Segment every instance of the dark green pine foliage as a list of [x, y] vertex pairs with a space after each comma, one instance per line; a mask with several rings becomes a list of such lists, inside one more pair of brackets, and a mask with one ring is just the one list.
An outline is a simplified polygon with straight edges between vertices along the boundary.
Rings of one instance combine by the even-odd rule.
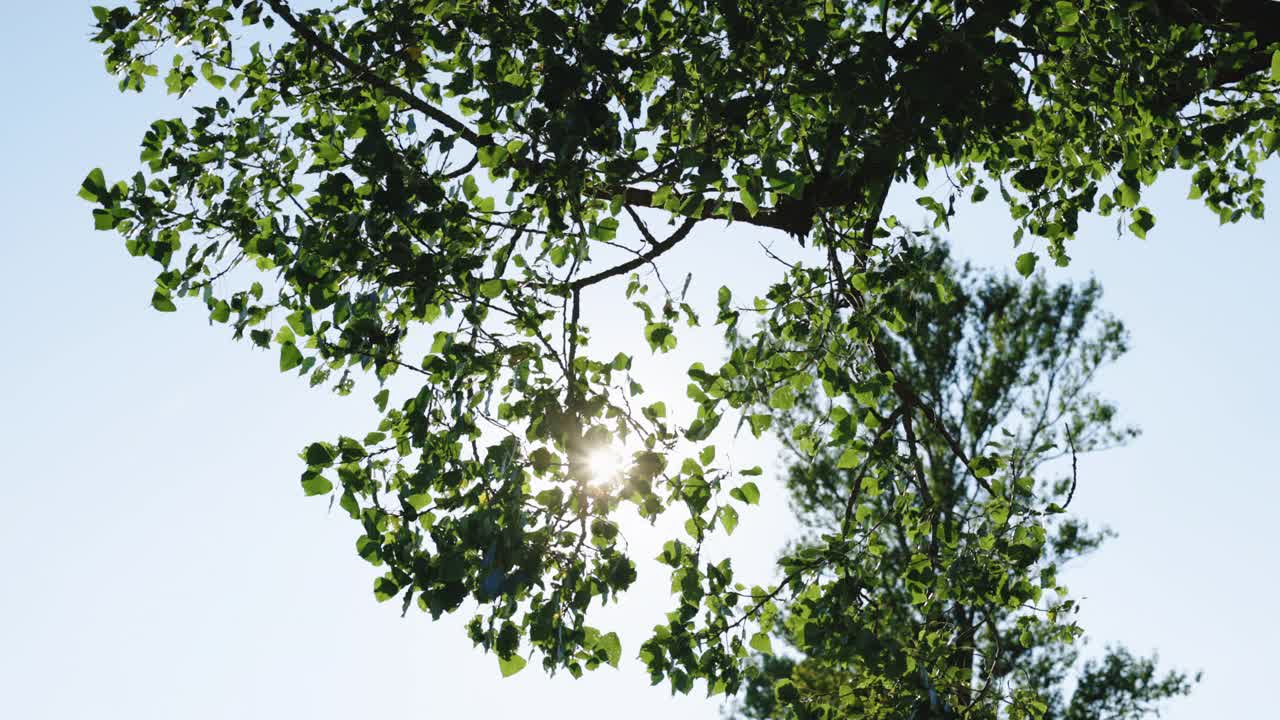
[[[674, 588], [671, 612], [638, 651], [651, 679], [681, 691], [737, 692], [753, 666], [746, 660], [781, 616], [814, 638], [852, 638], [869, 690], [859, 696], [811, 698], [782, 682], [775, 697], [805, 716], [887, 716], [914, 702], [943, 703], [970, 718], [1040, 716], [1050, 703], [1033, 684], [990, 695], [957, 681], [966, 641], [948, 618], [951, 607], [1044, 608], [1029, 644], [1049, 648], [1075, 638], [1049, 541], [1056, 510], [1041, 503], [1027, 457], [1014, 446], [963, 446], [925, 378], [912, 377], [895, 342], [938, 275], [914, 263], [913, 232], [882, 212], [890, 185], [946, 188], [917, 198], [940, 226], [962, 205], [997, 193], [1017, 221], [1016, 236], [1063, 264], [1082, 212], [1109, 215], [1141, 237], [1156, 224], [1142, 193], [1165, 170], [1187, 170], [1194, 198], [1226, 222], [1264, 213], [1257, 165], [1280, 148], [1276, 92], [1280, 78], [1280, 5], [1266, 0], [1103, 2], [888, 0], [398, 0], [141, 0], [93, 12], [107, 67], [125, 91], [168, 90], [183, 108], [144, 130], [139, 171], [119, 179], [94, 169], [82, 183], [97, 228], [120, 233], [129, 252], [159, 264], [150, 302], [159, 311], [202, 305], [210, 320], [278, 355], [279, 367], [347, 394], [366, 376], [381, 420], [363, 434], [319, 440], [301, 451], [303, 491], [334, 501], [359, 527], [358, 553], [379, 568], [375, 596], [438, 617], [469, 605], [471, 637], [511, 674], [532, 661], [576, 673], [637, 653], [591, 619], [637, 577], [617, 522], [621, 513], [679, 513], [685, 531], [660, 549]], [[874, 547], [852, 524], [782, 559], [776, 585], [755, 585], [704, 547], [709, 534], [733, 531], [743, 505], [762, 501], [752, 475], [730, 468], [709, 442], [721, 424], [761, 434], [816, 386], [835, 416], [793, 427], [802, 441], [838, 449], [837, 465], [883, 469], [926, 462], [883, 437], [942, 435], [955, 472], [973, 477], [978, 513], [954, 516], [922, 480], [897, 487], [885, 528], [911, 547], [913, 612], [937, 622], [887, 653], [875, 616], [850, 616], [826, 605], [855, 592], [837, 571]], [[641, 278], [698, 225], [751, 224], [808, 248], [807, 261], [781, 270], [764, 298], [745, 298], [728, 268], [700, 268], [691, 282], [722, 289], [704, 308]], [[634, 309], [636, 347], [665, 353], [698, 324], [754, 341], [690, 366], [684, 397], [648, 392], [630, 377], [634, 347], [594, 347], [579, 308], [612, 299]], [[625, 440], [636, 449], [618, 488], [592, 487], [586, 461], [593, 449]], [[869, 489], [853, 498], [853, 521], [881, 506]], [[1015, 266], [1029, 275], [1039, 255], [1023, 250]]]
[[[883, 717], [962, 717], [944, 698], [953, 693], [965, 708], [985, 698], [992, 705], [1013, 688], [1033, 691], [1044, 705], [1043, 717], [1055, 720], [1116, 720], [1142, 717], [1164, 699], [1190, 691], [1185, 675], [1156, 673], [1154, 662], [1114, 648], [1073, 674], [1079, 651], [1054, 636], [1055, 615], [1075, 610], [1069, 600], [1044, 613], [1033, 602], [1015, 606], [995, 601], [1001, 585], [1018, 582], [1032, 560], [1039, 559], [1042, 577], [1095, 550], [1106, 536], [1066, 512], [1077, 489], [1078, 456], [1121, 445], [1138, 433], [1117, 422], [1115, 408], [1090, 389], [1099, 372], [1126, 352], [1127, 336], [1121, 323], [1101, 310], [1098, 283], [1050, 286], [1039, 273], [1026, 281], [978, 271], [952, 261], [944, 244], [913, 248], [910, 262], [936, 273], [936, 284], [900, 301], [904, 320], [901, 330], [881, 338], [897, 369], [936, 411], [946, 434], [925, 423], [907, 427], [885, 419], [895, 412], [897, 397], [885, 393], [879, 406], [866, 403], [864, 423], [888, 428], [877, 440], [898, 457], [897, 463], [852, 463], [842, 459], [844, 447], [823, 443], [825, 421], [845, 417], [853, 408], [817, 393], [801, 395], [793, 409], [775, 415], [790, 458], [786, 475], [791, 505], [806, 532], [786, 552], [789, 557], [822, 548], [833, 537], [854, 536], [858, 548], [847, 563], [811, 580], [827, 587], [815, 600], [780, 612], [772, 630], [788, 650], [756, 655], [760, 675], [752, 679], [732, 710], [748, 718], [792, 717], [773, 692], [780, 683], [803, 698], [875, 695]], [[921, 611], [930, 584], [920, 580], [929, 563], [917, 541], [899, 530], [900, 495], [914, 485], [932, 498], [944, 528], [967, 516], [1001, 519], [1011, 508], [992, 508], [976, 478], [968, 473], [948, 444], [957, 441], [971, 458], [998, 447], [1020, 480], [1012, 503], [1046, 508], [1040, 527], [1011, 527], [989, 539], [991, 549], [1014, 560], [1010, 566], [976, 581], [987, 587], [972, 600], [939, 604], [931, 616]], [[903, 687], [882, 687], [875, 662], [912, 663], [908, 652], [919, 637], [942, 628], [952, 634], [951, 653], [934, 661], [946, 666], [910, 677]], [[851, 617], [831, 620], [842, 632], [808, 632], [815, 612]], [[936, 691], [947, 682], [952, 693]]]

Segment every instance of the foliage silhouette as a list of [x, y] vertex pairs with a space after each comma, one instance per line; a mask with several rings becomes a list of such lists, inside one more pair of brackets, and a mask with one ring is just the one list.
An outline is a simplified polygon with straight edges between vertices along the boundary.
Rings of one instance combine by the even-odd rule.
[[[1015, 242], [1040, 237], [1046, 256], [1063, 264], [1082, 212], [1114, 216], [1141, 237], [1156, 223], [1142, 192], [1165, 169], [1188, 170], [1194, 195], [1225, 222], [1264, 212], [1257, 163], [1275, 153], [1280, 5], [1264, 0], [1173, 0], [1165, 2], [680, 0], [499, 2], [338, 0], [307, 11], [281, 0], [146, 0], [94, 11], [107, 68], [129, 92], [157, 82], [190, 104], [185, 117], [155, 120], [143, 137], [140, 172], [118, 181], [94, 169], [81, 186], [98, 228], [123, 234], [128, 252], [160, 263], [151, 305], [172, 312], [183, 297], [203, 303], [211, 320], [278, 354], [280, 369], [350, 393], [356, 374], [418, 381], [411, 393], [384, 387], [372, 399], [384, 419], [365, 435], [314, 442], [302, 451], [304, 492], [331, 498], [360, 525], [359, 554], [382, 569], [374, 595], [439, 616], [474, 602], [470, 636], [512, 673], [532, 659], [576, 674], [627, 655], [615, 633], [589, 625], [592, 609], [624, 592], [637, 576], [615, 523], [624, 502], [647, 518], [684, 512], [686, 534], [664, 544], [676, 606], [638, 651], [652, 679], [680, 691], [737, 692], [752, 665], [745, 661], [783, 614], [801, 637], [855, 637], [866, 691], [834, 699], [809, 697], [784, 680], [774, 690], [785, 711], [802, 716], [891, 715], [922, 701], [967, 717], [1038, 717], [1049, 706], [1038, 685], [1011, 678], [996, 688], [966, 686], [952, 661], [964, 642], [947, 619], [953, 608], [1042, 605], [1033, 645], [1055, 647], [1075, 638], [1046, 527], [1056, 515], [1025, 474], [1025, 458], [998, 446], [968, 446], [892, 348], [923, 292], [944, 293], [945, 277], [917, 263], [913, 232], [883, 212], [890, 186], [946, 176], [949, 189], [917, 200], [943, 226], [963, 199], [979, 201], [997, 189], [1018, 224]], [[843, 568], [876, 543], [857, 517], [876, 502], [869, 491], [844, 498], [854, 522], [782, 559], [776, 585], [741, 584], [728, 560], [707, 556], [705, 538], [738, 525], [738, 508], [761, 499], [755, 482], [717, 462], [711, 440], [725, 417], [759, 435], [816, 387], [840, 414], [789, 428], [796, 444], [837, 450], [837, 467], [918, 467], [939, 442], [980, 493], [972, 516], [950, 515], [922, 472], [900, 474], [887, 524], [912, 547], [911, 598], [920, 617], [941, 618], [908, 644], [879, 646], [874, 617], [801, 610], [851, 607], [857, 592]], [[763, 298], [737, 303], [732, 269], [703, 268], [698, 281], [724, 285], [714, 307], [691, 307], [680, 293], [646, 286], [639, 275], [703, 224], [729, 222], [771, 230], [813, 249], [816, 259], [786, 268]], [[633, 382], [630, 348], [593, 349], [579, 309], [613, 292], [638, 308], [637, 340], [662, 353], [704, 320], [753, 340], [689, 368], [689, 412]], [[624, 437], [637, 447], [621, 487], [592, 487], [585, 458]], [[618, 244], [630, 259], [607, 268], [590, 257]], [[1014, 263], [1027, 276], [1039, 255], [1023, 251]], [[621, 223], [634, 224], [638, 245], [618, 240]], [[902, 433], [907, 454], [884, 437]]]

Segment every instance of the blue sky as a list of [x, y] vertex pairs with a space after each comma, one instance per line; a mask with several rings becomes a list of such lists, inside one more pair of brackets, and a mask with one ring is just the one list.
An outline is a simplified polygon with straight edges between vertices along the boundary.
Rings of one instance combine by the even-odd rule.
[[[276, 371], [276, 357], [229, 341], [225, 328], [209, 328], [198, 308], [162, 315], [148, 309], [153, 267], [126, 255], [118, 236], [93, 232], [87, 205], [73, 196], [87, 169], [102, 165], [110, 178], [134, 170], [141, 134], [150, 120], [182, 110], [164, 95], [120, 96], [88, 41], [89, 6], [61, 0], [26, 5], [0, 26], [8, 102], [0, 120], [0, 308], [0, 463], [0, 718], [431, 717], [519, 713], [536, 717], [712, 718], [718, 703], [652, 688], [636, 662], [575, 680], [527, 671], [502, 681], [494, 658], [475, 652], [460, 630], [462, 618], [437, 623], [372, 601], [372, 569], [354, 554], [355, 526], [299, 491], [297, 450], [313, 439], [364, 431], [373, 420], [365, 395], [337, 398]], [[1272, 527], [1280, 491], [1272, 450], [1280, 437], [1276, 281], [1280, 247], [1264, 221], [1226, 227], [1186, 197], [1186, 179], [1174, 177], [1157, 185], [1150, 201], [1160, 220], [1147, 241], [1118, 236], [1110, 221], [1090, 222], [1070, 249], [1075, 263], [1050, 278], [1098, 277], [1106, 290], [1105, 306], [1129, 324], [1134, 350], [1101, 379], [1101, 387], [1145, 434], [1130, 447], [1080, 459], [1081, 486], [1072, 508], [1120, 533], [1100, 553], [1067, 572], [1094, 650], [1111, 641], [1160, 655], [1168, 665], [1206, 672], [1194, 695], [1168, 707], [1171, 720], [1254, 715], [1272, 681], [1272, 660], [1280, 633], [1269, 607], [1280, 588]], [[669, 256], [670, 278], [695, 268], [693, 297], [712, 297], [723, 271], [756, 288], [774, 272], [756, 248], [752, 230], [707, 225]], [[988, 265], [1012, 267], [1010, 225], [998, 203], [962, 209], [949, 235], [960, 252]], [[760, 573], [791, 526], [778, 487], [764, 482], [765, 508], [745, 515], [735, 540], [746, 572]], [[668, 603], [664, 579], [651, 571], [621, 607], [610, 609], [600, 624], [621, 629], [628, 658]], [[678, 376], [691, 357], [719, 357], [713, 338], [691, 339], [676, 357], [646, 362], [652, 388]], [[738, 464], [773, 467], [769, 445], [744, 443], [732, 450]], [[902, 219], [919, 219], [911, 191], [892, 197]], [[603, 299], [588, 312], [603, 322], [624, 311]], [[596, 347], [635, 341], [602, 328]], [[641, 544], [657, 534], [637, 526], [630, 541]]]

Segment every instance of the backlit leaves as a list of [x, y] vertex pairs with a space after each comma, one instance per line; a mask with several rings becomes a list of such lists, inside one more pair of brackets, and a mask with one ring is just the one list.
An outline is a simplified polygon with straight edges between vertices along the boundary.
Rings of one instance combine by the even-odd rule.
[[[330, 498], [359, 532], [358, 553], [380, 568], [374, 596], [435, 617], [469, 608], [468, 636], [512, 674], [530, 659], [574, 675], [620, 660], [618, 636], [587, 622], [634, 583], [637, 571], [621, 518], [678, 514], [659, 556], [670, 576], [673, 608], [638, 651], [654, 683], [735, 694], [754, 670], [743, 658], [773, 637], [801, 638], [813, 657], [854, 657], [864, 672], [854, 687], [828, 687], [796, 675], [766, 688], [781, 717], [845, 716], [909, 717], [924, 702], [961, 702], [949, 655], [967, 643], [940, 620], [906, 641], [879, 625], [850, 569], [905, 556], [901, 576], [875, 579], [928, 619], [978, 597], [1005, 609], [1058, 596], [1043, 515], [1019, 453], [998, 439], [969, 448], [937, 441], [949, 431], [971, 439], [1019, 377], [1011, 365], [977, 365], [972, 414], [957, 417], [941, 399], [946, 377], [912, 370], [915, 356], [959, 341], [933, 313], [981, 311], [993, 334], [972, 342], [1038, 358], [1070, 339], [1037, 323], [1046, 313], [1018, 303], [1001, 284], [967, 296], [953, 292], [913, 230], [882, 214], [885, 195], [900, 180], [930, 189], [920, 202], [934, 227], [945, 227], [963, 198], [999, 191], [1025, 240], [1060, 265], [1083, 213], [1113, 214], [1140, 237], [1157, 225], [1141, 194], [1166, 169], [1186, 170], [1196, 199], [1226, 223], [1264, 212], [1257, 165], [1279, 149], [1274, 89], [1280, 24], [1251, 25], [1231, 15], [1249, 3], [1205, 4], [1189, 19], [1172, 3], [665, 2], [399, 3], [347, 0], [296, 6], [283, 0], [142, 1], [93, 11], [95, 38], [122, 91], [161, 87], [182, 109], [144, 129], [137, 174], [118, 180], [92, 170], [79, 186], [97, 228], [121, 233], [129, 254], [156, 262], [155, 310], [200, 302], [211, 321], [278, 358], [278, 368], [340, 393], [370, 397], [379, 415], [372, 427], [305, 447], [302, 491]], [[773, 438], [844, 477], [859, 474], [858, 497], [833, 498], [838, 530], [781, 558], [773, 586], [751, 586], [705, 544], [719, 530], [734, 534], [762, 492], [707, 445], [738, 432]], [[678, 334], [708, 331], [734, 341], [724, 355], [700, 358], [670, 392], [641, 386], [638, 366], [680, 347]], [[725, 261], [668, 280], [661, 269], [694, 226], [730, 225]], [[975, 480], [973, 515], [940, 515], [942, 497], [915, 475], [926, 461]], [[994, 705], [966, 708], [967, 717], [1024, 717], [1043, 712], [1041, 697], [1014, 689]], [[609, 318], [634, 341], [610, 348], [582, 319], [610, 301], [625, 308]], [[1061, 647], [1075, 635], [1064, 611], [1050, 623], [1017, 629], [1039, 647]], [[601, 488], [588, 467], [593, 450], [625, 447], [626, 467]], [[739, 287], [743, 262], [768, 262], [777, 274], [758, 298]], [[793, 247], [795, 263], [762, 255], [742, 224]], [[1075, 427], [1106, 424], [1110, 407], [1097, 401], [1070, 418]], [[903, 445], [908, 428], [940, 458], [922, 459]], [[1023, 253], [1014, 267], [1033, 279], [1037, 254]], [[1032, 280], [1023, 283], [1043, 300], [1066, 303]], [[818, 402], [832, 407], [800, 423], [795, 416]], [[904, 338], [932, 338], [930, 347], [905, 348]]]
[[503, 677], [509, 677], [523, 670], [527, 666], [527, 661], [522, 657], [518, 655], [512, 655], [508, 658], [504, 659], [499, 657], [499, 665], [500, 671]]

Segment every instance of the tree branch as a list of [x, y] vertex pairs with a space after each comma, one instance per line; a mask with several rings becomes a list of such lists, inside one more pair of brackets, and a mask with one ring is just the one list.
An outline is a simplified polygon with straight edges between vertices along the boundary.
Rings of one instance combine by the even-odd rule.
[[[805, 215], [796, 205], [782, 204], [773, 208], [761, 208], [753, 215], [746, 205], [736, 201], [716, 200], [698, 197], [701, 204], [698, 211], [687, 216], [694, 220], [729, 219], [754, 225], [779, 229], [800, 237], [807, 235], [812, 224], [812, 214]], [[593, 196], [601, 200], [609, 200], [620, 194], [624, 205], [664, 210], [664, 205], [654, 201], [655, 192], [644, 188], [625, 187], [594, 191]], [[673, 195], [682, 206], [694, 197], [686, 195]]]
[[[927, 404], [923, 402], [908, 383], [894, 376], [893, 390], [906, 405], [919, 407], [932, 427], [942, 436], [952, 451], [979, 485], [990, 494], [995, 495], [994, 490], [986, 480], [978, 476], [972, 467], [968, 456], [934, 410]], [[881, 372], [891, 373], [892, 369], [883, 348], [873, 340], [871, 344], [876, 365]]]
[[633, 259], [603, 271], [574, 281], [568, 285], [569, 289], [574, 292], [612, 277], [626, 273], [652, 261], [672, 248], [686, 237], [700, 218], [690, 217], [669, 237], [665, 240], [655, 243], [651, 249]]
[[1071, 453], [1072, 480], [1068, 495], [1062, 507], [1064, 511], [1070, 504], [1077, 488], [1078, 476], [1077, 456], [1075, 444], [1069, 424], [1067, 425], [1066, 432]]
[[[854, 511], [861, 488], [862, 482], [871, 464], [871, 459], [869, 456], [862, 464], [858, 471], [847, 499], [841, 526], [843, 535], [847, 535], [854, 515]], [[899, 405], [885, 420], [882, 424], [883, 427], [892, 429], [897, 422], [906, 407]]]

